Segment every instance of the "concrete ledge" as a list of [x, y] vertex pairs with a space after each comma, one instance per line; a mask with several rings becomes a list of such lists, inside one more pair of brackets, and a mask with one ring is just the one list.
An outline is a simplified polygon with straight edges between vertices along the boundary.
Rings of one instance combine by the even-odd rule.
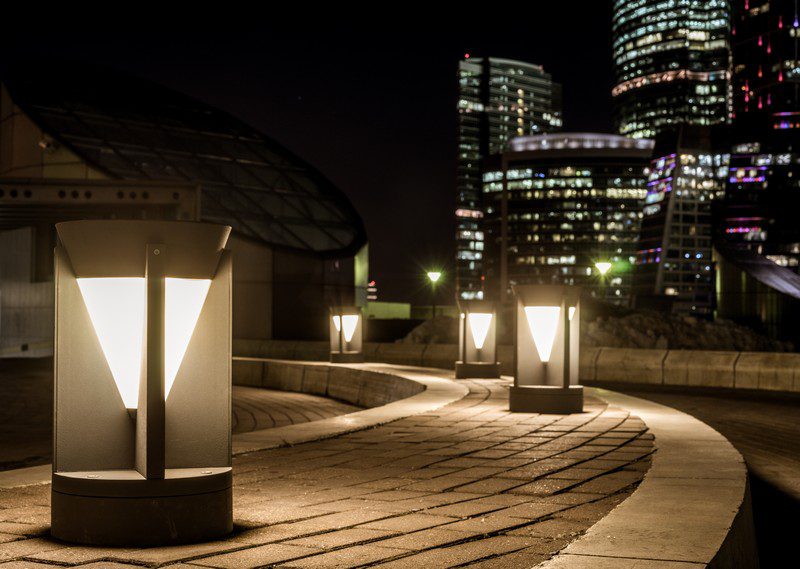
[[736, 363], [739, 357], [739, 352], [677, 350], [668, 352], [664, 361], [663, 376], [665, 385], [678, 385], [734, 388], [734, 372]]
[[[800, 354], [675, 350], [596, 348], [582, 348], [580, 360], [580, 381], [588, 383], [624, 383], [760, 390], [800, 393]], [[365, 361], [431, 367], [452, 370], [457, 358], [457, 345], [438, 345], [387, 344], [367, 343], [364, 347]], [[328, 347], [326, 342], [302, 342], [234, 340], [234, 353], [244, 356], [313, 361], [328, 361]], [[513, 346], [499, 345], [498, 359], [503, 375], [513, 375]]]
[[796, 392], [800, 392], [800, 354], [792, 353], [766, 353], [742, 352], [736, 363], [735, 370], [734, 387], [742, 389], [757, 389]]
[[655, 437], [656, 452], [650, 469], [636, 491], [584, 535], [541, 566], [548, 569], [619, 568], [660, 569], [685, 567], [742, 568], [758, 567], [746, 468], [743, 458], [725, 438], [707, 425], [679, 411], [640, 399], [600, 389], [589, 389], [590, 393], [641, 418]]
[[609, 349], [605, 348], [599, 351], [595, 364], [595, 381], [616, 381], [630, 383], [663, 384], [663, 365], [668, 353], [666, 350], [633, 349]]

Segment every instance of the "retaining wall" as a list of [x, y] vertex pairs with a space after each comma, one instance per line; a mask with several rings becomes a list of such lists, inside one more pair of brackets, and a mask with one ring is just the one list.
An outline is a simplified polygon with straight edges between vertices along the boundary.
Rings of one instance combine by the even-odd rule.
[[[580, 379], [586, 383], [630, 383], [675, 386], [716, 387], [736, 389], [751, 389], [800, 393], [800, 353], [779, 353], [603, 348], [582, 348], [580, 360]], [[449, 344], [422, 345], [393, 343], [367, 343], [364, 350], [366, 361], [447, 369], [453, 369], [457, 354], [457, 346]], [[329, 354], [327, 342], [254, 341], [235, 340], [234, 354], [246, 356], [313, 361], [328, 361]], [[497, 347], [502, 374], [513, 374], [513, 346], [502, 345]]]
[[321, 363], [297, 363], [246, 357], [233, 357], [232, 377], [234, 385], [258, 387], [287, 391], [299, 392], [328, 397], [366, 408], [380, 407], [389, 403], [410, 397], [426, 390], [423, 384], [395, 375]]

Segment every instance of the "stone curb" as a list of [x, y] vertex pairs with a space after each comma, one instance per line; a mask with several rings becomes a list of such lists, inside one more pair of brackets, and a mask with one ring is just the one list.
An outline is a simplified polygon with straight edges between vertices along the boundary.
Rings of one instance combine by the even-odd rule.
[[[470, 391], [464, 386], [445, 378], [447, 374], [440, 369], [406, 368], [384, 364], [334, 364], [277, 360], [258, 358], [233, 358], [237, 360], [291, 365], [306, 368], [314, 367], [379, 374], [387, 379], [399, 377], [421, 385], [423, 389], [417, 394], [373, 408], [323, 420], [237, 434], [233, 436], [233, 456], [237, 455], [334, 437], [344, 434], [376, 426], [410, 416], [434, 410], [461, 399]], [[48, 464], [0, 472], [0, 489], [50, 483], [52, 466]], [[293, 391], [305, 391], [301, 388]]]
[[556, 556], [539, 567], [546, 569], [596, 569], [619, 568], [653, 569], [709, 567], [751, 568], [758, 566], [746, 466], [740, 453], [719, 433], [695, 418], [676, 410], [648, 401], [601, 389], [590, 388], [590, 393], [641, 418], [655, 438], [656, 451], [652, 465], [641, 484], [631, 496]]

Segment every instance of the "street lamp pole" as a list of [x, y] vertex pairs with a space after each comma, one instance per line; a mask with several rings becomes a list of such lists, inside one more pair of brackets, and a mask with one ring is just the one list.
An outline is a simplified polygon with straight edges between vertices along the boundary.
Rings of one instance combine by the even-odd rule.
[[614, 265], [610, 262], [606, 261], [595, 262], [595, 268], [599, 271], [601, 285], [600, 283], [601, 300], [604, 301], [606, 300], [606, 295], [607, 275]]
[[432, 294], [432, 319], [435, 319], [436, 313], [436, 286], [442, 275], [442, 271], [430, 271], [426, 273], [431, 284]]

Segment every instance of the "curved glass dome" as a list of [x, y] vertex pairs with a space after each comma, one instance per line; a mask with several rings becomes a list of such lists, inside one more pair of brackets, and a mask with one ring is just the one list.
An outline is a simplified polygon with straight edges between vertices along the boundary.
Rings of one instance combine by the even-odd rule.
[[226, 113], [159, 85], [118, 73], [90, 67], [37, 64], [18, 67], [5, 75], [4, 81], [14, 102], [46, 133], [73, 151], [93, 167], [113, 179], [191, 182], [202, 188], [201, 206], [202, 220], [231, 225], [236, 233], [270, 245], [326, 253], [353, 253], [367, 242], [362, 221], [348, 199], [317, 170], [266, 136]]

